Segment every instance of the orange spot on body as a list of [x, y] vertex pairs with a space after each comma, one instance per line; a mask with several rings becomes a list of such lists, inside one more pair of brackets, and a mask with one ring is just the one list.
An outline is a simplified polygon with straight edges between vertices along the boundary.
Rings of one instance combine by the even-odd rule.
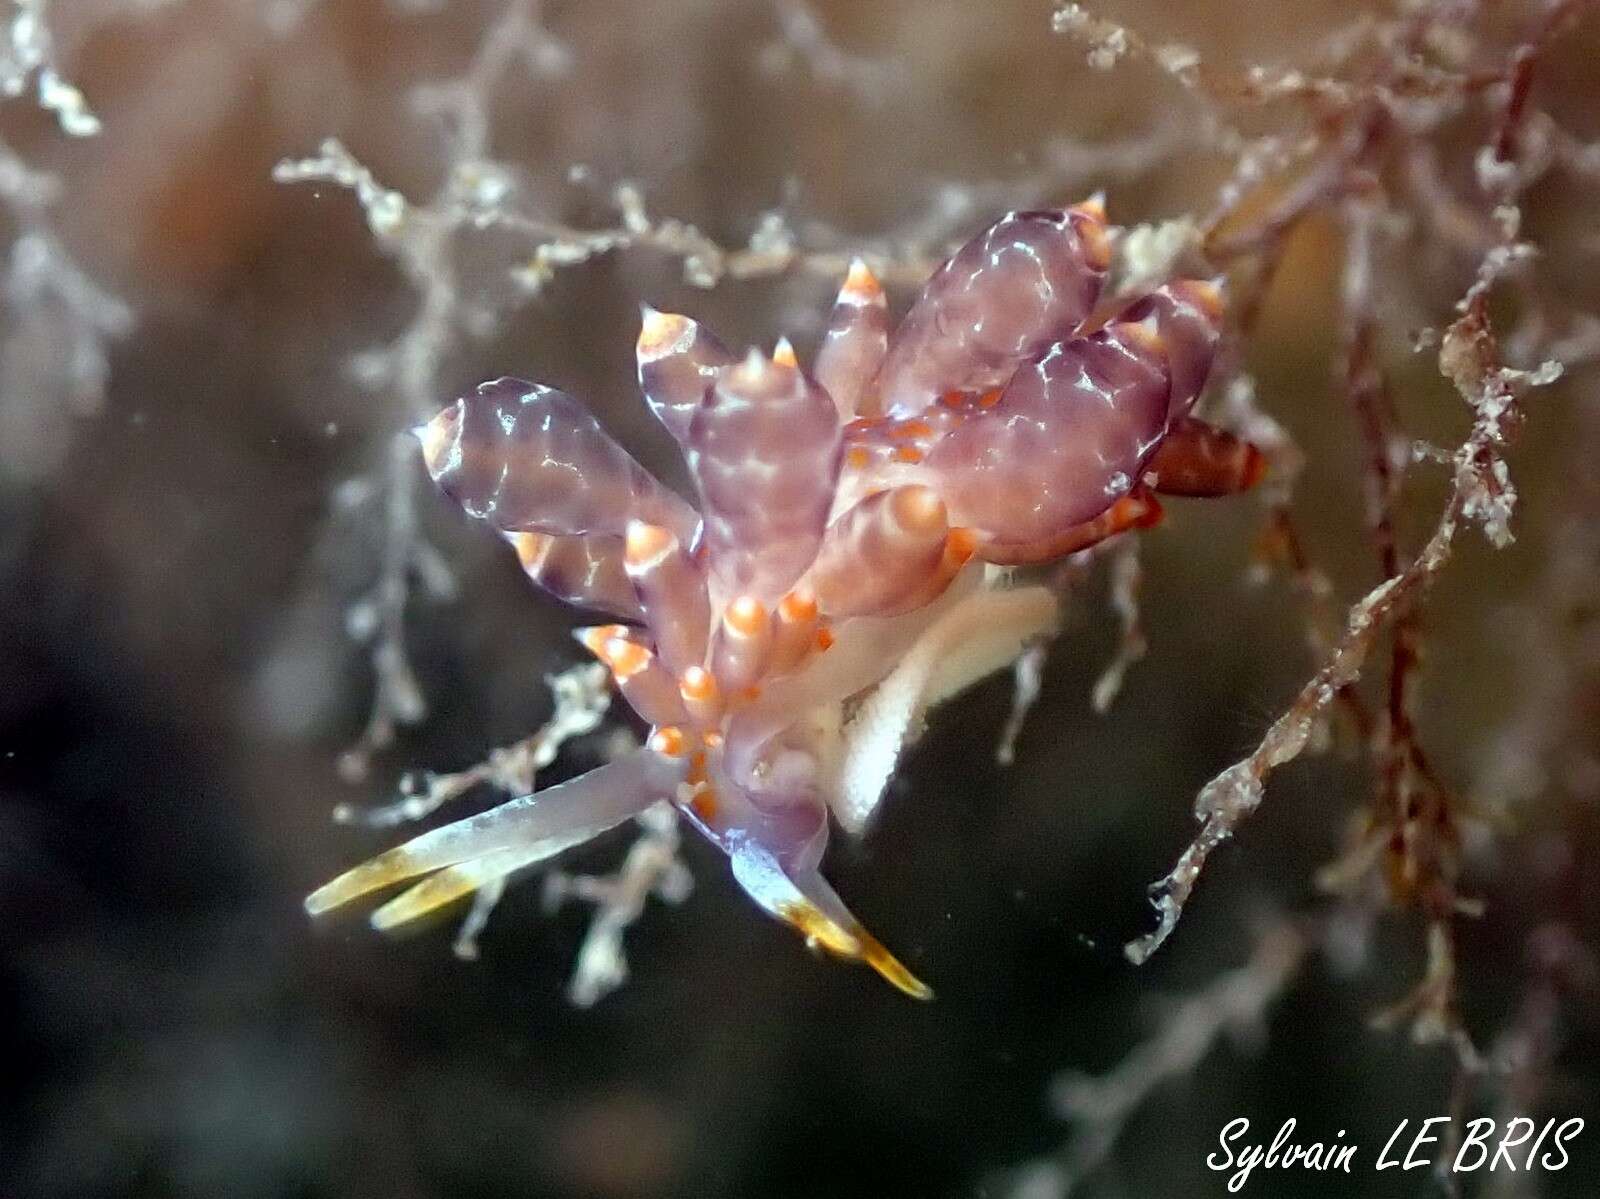
[[626, 530], [624, 546], [625, 561], [633, 565], [640, 565], [661, 554], [668, 547], [673, 535], [665, 528], [636, 520], [629, 522]]
[[724, 621], [731, 630], [747, 638], [759, 636], [767, 625], [767, 612], [764, 605], [753, 596], [740, 596], [731, 602], [725, 612]]
[[859, 303], [869, 302], [882, 294], [882, 287], [875, 275], [863, 260], [857, 258], [852, 261], [841, 291], [841, 299]]
[[913, 464], [920, 463], [925, 455], [914, 446], [904, 445], [896, 448], [894, 456], [899, 461]]
[[691, 326], [691, 321], [681, 315], [665, 313], [646, 308], [644, 312], [637, 347], [637, 356], [648, 361], [659, 357], [674, 348]]
[[609, 646], [613, 640], [626, 640], [628, 627], [618, 624], [591, 627], [577, 630], [575, 634], [582, 645], [592, 653], [595, 657], [608, 666], [612, 665]]
[[911, 420], [892, 425], [888, 430], [888, 436], [893, 440], [913, 440], [932, 436], [934, 431], [925, 421], [917, 420]]
[[816, 633], [815, 642], [817, 649], [824, 652], [832, 647], [836, 639], [830, 630], [826, 628], [819, 628]]
[[870, 464], [870, 455], [866, 449], [858, 446], [850, 449], [846, 456], [846, 463], [852, 470], [865, 470]]
[[986, 409], [995, 406], [1000, 400], [1002, 394], [1001, 389], [992, 389], [979, 396], [978, 401], [979, 406]]
[[674, 758], [682, 756], [686, 748], [686, 740], [681, 729], [675, 726], [663, 726], [651, 734], [648, 744], [651, 749], [664, 756]]
[[618, 635], [605, 643], [605, 660], [619, 679], [625, 679], [647, 668], [654, 657], [646, 647]]
[[684, 673], [680, 681], [680, 691], [685, 699], [704, 701], [708, 701], [714, 698], [717, 692], [717, 682], [711, 672], [699, 666], [691, 666]]
[[789, 593], [780, 601], [778, 609], [780, 617], [787, 622], [800, 623], [816, 619], [818, 607], [815, 595], [806, 589], [798, 589]]

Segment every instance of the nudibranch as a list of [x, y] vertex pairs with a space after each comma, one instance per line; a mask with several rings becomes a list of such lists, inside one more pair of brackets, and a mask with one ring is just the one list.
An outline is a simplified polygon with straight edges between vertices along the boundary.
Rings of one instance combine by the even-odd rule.
[[1157, 493], [1207, 497], [1246, 490], [1263, 472], [1254, 446], [1188, 415], [1210, 369], [1223, 311], [1219, 282], [1178, 279], [1125, 303], [1102, 303], [1111, 249], [1103, 205], [1095, 199], [1064, 210], [1008, 213], [939, 267], [893, 332], [884, 290], [861, 260], [852, 264], [809, 372], [784, 340], [773, 353], [734, 354], [694, 320], [645, 308], [636, 354], [643, 399], [684, 451], [699, 503], [693, 506], [652, 477], [567, 393], [506, 377], [482, 384], [417, 430], [427, 468], [441, 490], [511, 543], [530, 579], [564, 601], [612, 620], [577, 632], [651, 731], [643, 747], [577, 778], [424, 834], [341, 875], [307, 898], [314, 914], [399, 882], [422, 878], [372, 915], [378, 928], [393, 927], [594, 837], [664, 797], [729, 858], [735, 879], [757, 904], [833, 955], [865, 962], [910, 996], [932, 993], [860, 925], [819, 871], [831, 821], [861, 833], [929, 706], [1007, 664], [1054, 628], [1058, 600], [1048, 587], [1019, 584], [1011, 567], [1047, 562], [1161, 518]]

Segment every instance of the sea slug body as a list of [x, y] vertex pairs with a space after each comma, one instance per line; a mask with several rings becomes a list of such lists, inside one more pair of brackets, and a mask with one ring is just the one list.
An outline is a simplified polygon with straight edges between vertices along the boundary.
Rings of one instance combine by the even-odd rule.
[[1009, 213], [957, 252], [933, 275], [892, 334], [885, 293], [862, 261], [851, 266], [810, 372], [785, 341], [776, 354], [733, 354], [693, 320], [645, 308], [637, 348], [639, 386], [649, 407], [682, 448], [698, 497], [693, 506], [663, 486], [602, 430], [581, 403], [556, 389], [505, 377], [478, 386], [417, 430], [428, 470], [443, 492], [510, 541], [530, 578], [561, 599], [612, 621], [578, 631], [579, 641], [610, 668], [622, 697], [652, 729], [643, 747], [586, 775], [424, 834], [334, 879], [306, 900], [314, 914], [406, 880], [421, 880], [375, 911], [374, 924], [395, 926], [597, 835], [665, 797], [729, 857], [734, 877], [757, 904], [833, 955], [866, 962], [909, 996], [932, 993], [860, 925], [819, 871], [832, 818], [851, 833], [862, 832], [928, 707], [1007, 664], [1056, 626], [1056, 596], [1045, 587], [1018, 585], [1004, 566], [1045, 562], [1161, 518], [1156, 493], [1222, 496], [1257, 481], [1263, 464], [1255, 448], [1189, 415], [1212, 362], [1223, 311], [1219, 284], [1179, 279], [1107, 312], [1101, 302], [1111, 245], [1102, 205], [1094, 199], [1063, 211]]

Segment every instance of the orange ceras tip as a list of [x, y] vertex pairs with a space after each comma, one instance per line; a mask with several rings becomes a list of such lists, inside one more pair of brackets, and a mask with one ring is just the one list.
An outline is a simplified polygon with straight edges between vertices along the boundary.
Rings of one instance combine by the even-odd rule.
[[1166, 340], [1155, 327], [1152, 318], [1139, 321], [1117, 322], [1110, 326], [1108, 332], [1116, 336], [1126, 344], [1157, 357], [1166, 357]]
[[798, 368], [798, 360], [792, 345], [786, 337], [780, 337], [774, 349], [772, 356], [772, 362], [792, 368]]
[[1107, 218], [1105, 195], [1104, 191], [1097, 191], [1084, 200], [1071, 207], [1068, 211], [1081, 213], [1086, 216], [1103, 223]]
[[728, 370], [727, 378], [731, 387], [737, 390], [751, 389], [759, 386], [773, 365], [756, 347], [751, 347], [743, 359]]
[[1158, 525], [1164, 517], [1164, 510], [1153, 492], [1146, 488], [1142, 488], [1117, 500], [1110, 511], [1113, 528], [1149, 528]]
[[890, 500], [896, 518], [901, 526], [909, 531], [930, 532], [944, 527], [947, 521], [946, 506], [940, 496], [931, 488], [917, 485], [910, 485], [896, 489]]
[[1213, 321], [1220, 320], [1223, 314], [1225, 303], [1224, 297], [1226, 278], [1220, 275], [1208, 280], [1179, 280], [1170, 285], [1173, 291], [1192, 302], [1198, 307]]
[[573, 630], [573, 636], [598, 659], [607, 665], [611, 665], [608, 645], [614, 640], [625, 639], [629, 631], [627, 626], [616, 624], [586, 627]]
[[1269, 464], [1266, 456], [1255, 444], [1245, 443], [1246, 459], [1242, 474], [1244, 491], [1253, 488], [1266, 476]]
[[443, 467], [448, 448], [453, 441], [461, 418], [460, 405], [456, 404], [443, 409], [430, 420], [413, 428], [411, 432], [421, 444], [424, 461], [430, 474], [438, 474]]
[[697, 665], [688, 668], [683, 674], [680, 680], [680, 693], [686, 700], [708, 702], [716, 697], [718, 689], [716, 678], [711, 672]]
[[808, 588], [797, 588], [783, 597], [778, 606], [778, 615], [787, 623], [796, 624], [808, 622], [815, 619], [818, 613], [818, 604], [814, 593]]
[[875, 275], [863, 260], [858, 257], [851, 262], [841, 293], [841, 299], [857, 303], [870, 302], [882, 293], [882, 287]]
[[946, 540], [946, 553], [948, 558], [959, 565], [970, 559], [976, 551], [978, 543], [978, 536], [975, 530], [963, 527], [957, 527], [950, 530]]
[[624, 637], [617, 636], [607, 641], [604, 647], [606, 655], [604, 659], [619, 679], [626, 679], [648, 667], [653, 657], [652, 653], [645, 647]]
[[682, 730], [675, 726], [664, 726], [655, 730], [651, 735], [648, 742], [649, 748], [661, 755], [673, 758], [681, 757], [685, 752], [687, 744]]
[[525, 568], [535, 567], [540, 563], [541, 557], [553, 543], [554, 537], [533, 532], [522, 531], [507, 535], [521, 563]]
[[746, 638], [759, 636], [767, 625], [767, 613], [763, 604], [753, 596], [746, 595], [734, 599], [728, 606], [724, 614], [724, 623], [732, 631]]
[[824, 627], [817, 630], [815, 640], [818, 651], [825, 651], [832, 647], [835, 642], [835, 637], [828, 628]]
[[672, 535], [666, 528], [633, 519], [627, 525], [624, 544], [624, 555], [626, 563], [640, 565], [661, 554], [670, 542]]
[[637, 344], [637, 353], [639, 358], [649, 361], [659, 358], [674, 349], [691, 327], [689, 319], [680, 315], [660, 312], [644, 304], [641, 308], [641, 328]]
[[1091, 218], [1078, 229], [1079, 238], [1086, 264], [1095, 271], [1104, 271], [1109, 268], [1113, 256], [1110, 237], [1103, 219], [1094, 218], [1092, 214], [1084, 213]]

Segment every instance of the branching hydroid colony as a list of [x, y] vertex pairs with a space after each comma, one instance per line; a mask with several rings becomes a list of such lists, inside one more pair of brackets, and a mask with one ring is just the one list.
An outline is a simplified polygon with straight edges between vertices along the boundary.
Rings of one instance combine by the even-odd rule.
[[618, 620], [578, 633], [652, 732], [645, 746], [582, 777], [433, 831], [339, 876], [307, 899], [314, 914], [404, 880], [430, 875], [375, 911], [374, 925], [391, 928], [588, 839], [666, 797], [730, 858], [735, 878], [762, 908], [795, 926], [813, 946], [868, 964], [910, 996], [932, 994], [858, 923], [820, 873], [830, 813], [851, 833], [865, 829], [901, 752], [929, 706], [1006, 664], [1055, 627], [1056, 596], [1044, 586], [1019, 585], [1000, 567], [1048, 562], [1161, 517], [1156, 494], [1221, 495], [1249, 488], [1262, 473], [1254, 447], [1187, 415], [1210, 370], [1223, 306], [1216, 283], [1180, 279], [1108, 310], [1099, 303], [1110, 254], [1103, 207], [1096, 199], [1064, 211], [1010, 213], [963, 247], [934, 274], [891, 338], [885, 294], [862, 262], [851, 267], [810, 373], [787, 344], [737, 357], [691, 319], [645, 309], [638, 345], [638, 377], [647, 404], [682, 447], [699, 494], [698, 510], [656, 481], [568, 394], [506, 377], [481, 385], [417, 430], [429, 472], [446, 494], [509, 540], [532, 580], [562, 599]]

